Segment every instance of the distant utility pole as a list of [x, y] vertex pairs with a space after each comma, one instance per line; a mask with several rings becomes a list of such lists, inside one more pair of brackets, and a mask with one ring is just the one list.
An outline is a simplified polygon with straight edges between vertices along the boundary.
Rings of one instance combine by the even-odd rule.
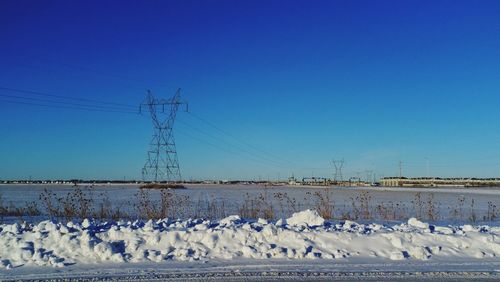
[[372, 177], [373, 171], [371, 170], [367, 170], [365, 171], [366, 175], [366, 182], [368, 183], [372, 182]]
[[149, 89], [145, 101], [140, 106], [140, 112], [147, 111], [150, 115], [153, 123], [154, 133], [150, 144], [150, 148], [147, 154], [147, 161], [143, 168], [142, 173], [144, 180], [151, 180], [155, 182], [164, 181], [170, 182], [181, 181], [181, 176], [173, 132], [173, 128], [178, 108], [181, 104], [185, 104], [187, 112], [187, 103], [180, 100], [180, 89], [178, 89], [173, 97], [169, 99], [156, 99]]
[[430, 163], [429, 158], [424, 158], [426, 159], [426, 163], [427, 177], [431, 177], [430, 172]]
[[358, 170], [358, 171], [355, 172], [356, 176], [358, 180], [359, 183], [361, 180], [361, 174], [362, 172]]
[[402, 178], [402, 163], [403, 165], [402, 161], [399, 161], [399, 178]]
[[333, 159], [331, 162], [333, 165], [335, 170], [334, 177], [334, 181], [337, 182], [342, 182], [343, 180], [343, 175], [342, 170], [345, 162], [344, 159], [338, 160]]

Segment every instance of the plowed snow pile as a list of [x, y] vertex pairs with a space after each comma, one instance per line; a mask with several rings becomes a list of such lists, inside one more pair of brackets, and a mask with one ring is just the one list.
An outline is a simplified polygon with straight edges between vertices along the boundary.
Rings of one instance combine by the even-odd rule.
[[499, 227], [479, 226], [433, 226], [413, 218], [406, 223], [390, 226], [375, 224], [359, 224], [349, 221], [337, 223], [324, 221], [315, 211], [306, 210], [295, 214], [290, 218], [272, 223], [262, 219], [255, 221], [246, 221], [237, 216], [231, 216], [219, 221], [197, 220], [174, 221], [170, 220], [105, 223], [95, 223], [86, 219], [81, 223], [69, 222], [65, 224], [44, 221], [34, 225], [4, 224], [0, 225], [0, 268], [9, 268], [24, 265], [42, 265], [60, 267], [76, 263], [95, 263], [110, 261], [117, 263], [151, 261], [159, 262], [167, 260], [198, 260], [248, 258], [257, 259], [278, 258], [301, 259], [342, 259], [352, 257], [369, 257], [384, 260], [402, 260], [406, 259], [425, 260], [436, 258], [472, 258], [477, 259], [494, 257], [500, 254]]

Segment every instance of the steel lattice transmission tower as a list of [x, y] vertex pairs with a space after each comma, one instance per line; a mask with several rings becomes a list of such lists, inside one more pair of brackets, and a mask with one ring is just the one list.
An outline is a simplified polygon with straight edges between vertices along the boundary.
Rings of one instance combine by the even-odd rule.
[[158, 182], [165, 181], [170, 182], [181, 181], [181, 176], [175, 142], [173, 132], [173, 128], [176, 115], [180, 105], [184, 103], [187, 112], [187, 103], [182, 101], [180, 97], [180, 89], [178, 89], [173, 97], [169, 99], [156, 99], [149, 89], [145, 101], [140, 106], [140, 112], [148, 111], [150, 115], [153, 123], [154, 133], [150, 144], [150, 148], [147, 153], [147, 160], [142, 171], [143, 179]]
[[343, 181], [343, 175], [342, 171], [344, 164], [344, 159], [340, 159], [342, 160], [332, 160], [331, 162], [335, 168], [334, 181], [338, 183]]

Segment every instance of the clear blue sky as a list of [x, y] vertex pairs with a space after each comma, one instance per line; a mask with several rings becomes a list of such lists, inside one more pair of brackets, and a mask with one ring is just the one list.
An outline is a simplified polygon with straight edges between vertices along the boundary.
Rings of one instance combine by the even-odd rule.
[[[403, 174], [410, 176], [430, 174], [437, 176], [500, 176], [500, 1], [12, 1], [0, 1], [0, 86], [66, 96], [135, 105], [141, 102], [148, 88], [159, 96], [170, 97], [180, 86], [192, 112], [253, 147], [224, 134], [186, 113], [180, 113], [175, 130], [183, 178], [270, 178], [296, 176], [332, 176], [331, 158], [346, 158], [345, 174], [352, 177], [357, 171], [374, 170], [380, 177], [398, 174], [398, 160], [403, 161]], [[0, 90], [0, 99], [0, 178], [139, 178], [152, 130], [148, 117], [131, 114], [81, 111], [62, 107], [51, 108], [8, 102], [5, 95], [37, 96]]]

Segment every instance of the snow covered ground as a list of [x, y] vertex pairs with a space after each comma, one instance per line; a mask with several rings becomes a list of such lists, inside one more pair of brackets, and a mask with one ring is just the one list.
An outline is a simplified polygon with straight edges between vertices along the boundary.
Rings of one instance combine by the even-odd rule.
[[[451, 223], [457, 225], [469, 223], [470, 219], [491, 225], [498, 225], [490, 218], [495, 218], [490, 211], [493, 207], [500, 206], [500, 188], [496, 187], [470, 188], [409, 188], [387, 187], [329, 187], [295, 186], [283, 186], [265, 187], [257, 185], [211, 185], [188, 185], [188, 189], [175, 190], [175, 194], [189, 199], [182, 204], [185, 213], [175, 216], [180, 218], [199, 217], [195, 214], [207, 217], [211, 216], [203, 211], [197, 213], [193, 211], [199, 208], [199, 203], [215, 202], [225, 215], [240, 214], [241, 206], [250, 199], [257, 199], [262, 197], [273, 207], [276, 218], [283, 217], [289, 217], [293, 212], [308, 209], [317, 209], [318, 201], [317, 193], [329, 197], [328, 201], [336, 218], [342, 218], [343, 213], [356, 214], [353, 209], [360, 208], [360, 197], [364, 192], [370, 198], [366, 201], [371, 214], [368, 222], [390, 220], [406, 220], [411, 217], [426, 218], [430, 208], [428, 204], [432, 200], [433, 223], [446, 224]], [[0, 185], [0, 199], [4, 206], [25, 207], [26, 203], [32, 201], [38, 204], [38, 208], [45, 213], [45, 207], [40, 198], [41, 193], [47, 188], [54, 196], [54, 203], [57, 198], [67, 199], [70, 192], [75, 192], [75, 187], [68, 185]], [[105, 195], [109, 200], [109, 206], [115, 209], [119, 208], [133, 218], [137, 218], [138, 214], [134, 207], [137, 203], [139, 189], [137, 185], [106, 185], [96, 186], [90, 189], [84, 186], [78, 186], [83, 189], [87, 196], [92, 196], [94, 209], [98, 209]], [[156, 190], [149, 191], [152, 201], [160, 199], [160, 191]], [[391, 214], [395, 214], [395, 218], [391, 218]], [[4, 217], [4, 222], [10, 220]], [[484, 220], [485, 216], [491, 220]], [[217, 218], [223, 217], [217, 214]]]
[[[182, 220], [164, 219], [156, 221], [128, 221], [108, 222], [88, 220], [58, 221], [43, 221], [47, 216], [22, 217], [29, 222], [23, 225], [10, 223], [20, 222], [18, 217], [4, 217], [0, 229], [0, 280], [77, 278], [82, 279], [137, 280], [192, 279], [273, 280], [277, 279], [296, 280], [311, 280], [348, 279], [375, 280], [407, 278], [438, 281], [447, 278], [458, 279], [498, 279], [497, 273], [500, 269], [499, 244], [500, 222], [495, 217], [488, 221], [482, 221], [482, 215], [488, 213], [488, 205], [500, 203], [500, 188], [405, 188], [371, 187], [331, 188], [331, 204], [338, 219], [344, 211], [351, 212], [352, 204], [360, 194], [368, 191], [373, 218], [354, 221], [337, 220], [325, 221], [314, 212], [308, 211], [289, 216], [293, 213], [285, 204], [283, 213], [281, 207], [285, 200], [278, 201], [276, 195], [286, 193], [291, 199], [296, 199], [299, 210], [314, 209], [318, 204], [314, 195], [316, 191], [324, 193], [324, 188], [312, 187], [261, 187], [253, 185], [191, 185], [187, 189], [174, 192], [191, 198], [186, 204], [195, 207], [199, 199], [214, 199], [225, 204], [225, 214], [237, 214], [247, 196], [255, 197], [267, 193], [269, 202], [275, 207], [275, 219], [283, 217], [287, 219], [269, 221], [242, 219], [235, 215], [216, 220], [194, 219]], [[0, 185], [0, 191], [4, 205], [22, 206], [26, 201], [39, 201], [39, 194], [47, 187], [57, 197], [64, 197], [75, 189], [66, 185]], [[108, 194], [112, 205], [134, 210], [130, 199], [136, 199], [137, 185], [101, 186], [92, 188], [97, 205], [103, 192]], [[412, 218], [416, 213], [416, 193], [420, 193], [426, 218], [427, 202], [430, 197], [434, 200], [437, 219], [426, 223]], [[377, 208], [381, 203], [399, 205], [403, 220], [384, 220], [376, 216]], [[472, 211], [478, 214], [478, 220], [470, 226]], [[152, 200], [157, 199], [158, 191], [151, 191]]]
[[[35, 273], [49, 278], [53, 275], [83, 275], [80, 270], [94, 266], [94, 272], [105, 266], [109, 268], [104, 276], [117, 277], [129, 266], [130, 273], [143, 273], [138, 269], [178, 269], [180, 277], [202, 271], [205, 275], [210, 272], [219, 273], [221, 269], [232, 272], [237, 271], [276, 273], [291, 271], [298, 275], [312, 271], [320, 275], [332, 275], [331, 269], [343, 269], [343, 274], [355, 271], [369, 272], [408, 271], [408, 267], [415, 269], [441, 271], [467, 271], [467, 275], [477, 275], [483, 278], [494, 278], [500, 266], [500, 227], [463, 225], [459, 226], [436, 226], [412, 218], [406, 222], [394, 225], [360, 224], [350, 221], [326, 221], [314, 211], [306, 210], [295, 214], [289, 218], [271, 222], [261, 219], [250, 222], [234, 215], [215, 221], [198, 219], [180, 220], [163, 219], [158, 221], [112, 222], [99, 223], [90, 221], [59, 223], [45, 221], [34, 224], [0, 224], [0, 275], [10, 279], [26, 278]], [[171, 276], [177, 272], [165, 271]], [[55, 272], [51, 269], [64, 270]], [[94, 275], [102, 277], [103, 273]]]

